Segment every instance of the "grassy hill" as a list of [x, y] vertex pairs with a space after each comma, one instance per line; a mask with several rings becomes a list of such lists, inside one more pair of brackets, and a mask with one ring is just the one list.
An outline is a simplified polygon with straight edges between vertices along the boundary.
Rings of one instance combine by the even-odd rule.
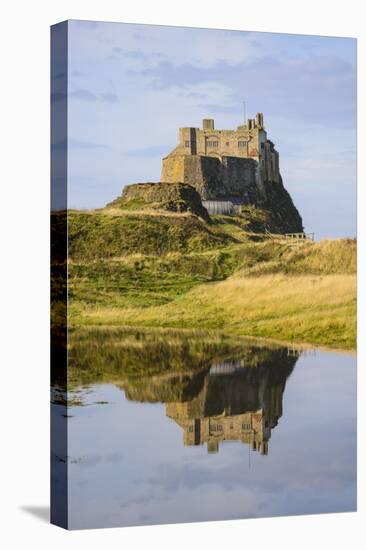
[[94, 260], [98, 258], [108, 258], [136, 253], [151, 255], [164, 255], [173, 251], [186, 252], [207, 250], [223, 246], [234, 240], [231, 236], [210, 226], [198, 217], [188, 214], [178, 214], [155, 211], [129, 211], [108, 208], [97, 211], [89, 212], [70, 211], [68, 218], [69, 246], [69, 254], [72, 259], [81, 259]]
[[105, 325], [215, 329], [228, 331], [232, 333], [351, 348], [355, 346], [356, 270], [356, 244], [354, 240], [338, 240], [315, 243], [306, 241], [297, 245], [280, 236], [272, 240], [262, 233], [266, 220], [266, 211], [248, 208], [240, 217], [214, 216], [209, 224], [195, 215], [158, 211], [121, 210], [109, 207], [93, 212], [70, 211], [69, 216], [69, 312], [71, 325]]

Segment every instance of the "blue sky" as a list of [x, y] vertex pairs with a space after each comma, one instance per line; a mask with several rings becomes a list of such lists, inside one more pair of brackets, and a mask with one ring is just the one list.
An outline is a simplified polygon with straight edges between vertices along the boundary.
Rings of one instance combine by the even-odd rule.
[[99, 208], [120, 194], [124, 184], [160, 180], [161, 158], [177, 144], [178, 127], [183, 126], [200, 126], [202, 118], [213, 117], [217, 128], [230, 129], [242, 123], [244, 99], [248, 117], [262, 111], [268, 135], [280, 153], [280, 167], [284, 182], [302, 216], [306, 231], [315, 231], [317, 238], [348, 236], [356, 235], [356, 39], [341, 38], [112, 23], [70, 21], [69, 25], [68, 136], [68, 166], [69, 208]]

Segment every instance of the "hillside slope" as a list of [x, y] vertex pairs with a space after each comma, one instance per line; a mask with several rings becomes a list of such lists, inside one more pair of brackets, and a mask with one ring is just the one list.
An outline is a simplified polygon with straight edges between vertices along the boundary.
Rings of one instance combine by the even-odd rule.
[[212, 230], [211, 226], [196, 216], [156, 212], [151, 213], [142, 211], [126, 211], [113, 208], [91, 212], [69, 211], [68, 218], [69, 253], [71, 259], [87, 259], [108, 258], [136, 253], [145, 254], [162, 255], [175, 251], [186, 252], [207, 250], [226, 245], [234, 240], [231, 236], [217, 230]]
[[261, 223], [258, 219], [262, 213], [256, 209], [256, 220], [240, 217], [213, 216], [210, 225], [195, 215], [139, 211], [125, 212], [107, 208], [92, 212], [69, 212], [69, 311], [71, 325], [95, 324], [187, 328], [212, 328], [240, 334], [330, 345], [338, 347], [353, 347], [355, 343], [355, 303], [356, 241], [350, 240], [293, 243], [280, 235], [272, 241], [262, 234], [245, 230], [253, 223]]

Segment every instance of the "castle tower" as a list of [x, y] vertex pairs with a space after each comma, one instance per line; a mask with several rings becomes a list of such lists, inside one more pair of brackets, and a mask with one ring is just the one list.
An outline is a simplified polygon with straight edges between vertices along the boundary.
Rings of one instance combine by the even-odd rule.
[[204, 119], [203, 118], [202, 125], [203, 130], [214, 130], [214, 119]]
[[257, 113], [256, 116], [256, 126], [261, 129], [264, 128], [263, 121], [263, 113]]

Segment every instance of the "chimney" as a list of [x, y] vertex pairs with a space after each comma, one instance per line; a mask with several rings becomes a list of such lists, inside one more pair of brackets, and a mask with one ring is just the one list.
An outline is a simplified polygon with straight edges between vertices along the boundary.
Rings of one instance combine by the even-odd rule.
[[214, 119], [203, 119], [202, 124], [203, 130], [214, 130]]
[[257, 113], [256, 116], [256, 123], [257, 127], [262, 128], [263, 128], [263, 113]]

